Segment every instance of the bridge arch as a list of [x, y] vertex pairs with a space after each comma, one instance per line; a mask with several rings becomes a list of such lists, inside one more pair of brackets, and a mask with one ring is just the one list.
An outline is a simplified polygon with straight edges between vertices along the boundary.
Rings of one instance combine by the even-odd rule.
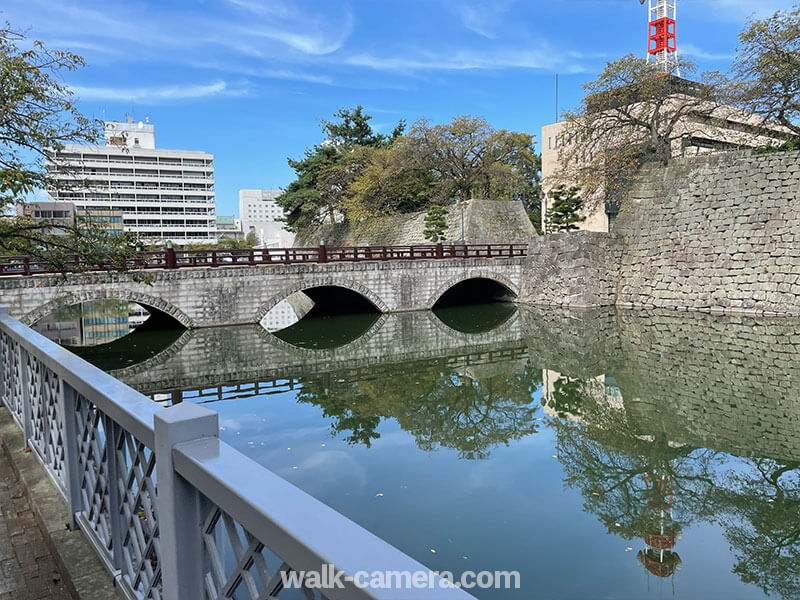
[[436, 289], [426, 302], [425, 308], [432, 309], [447, 291], [459, 284], [472, 280], [487, 280], [501, 285], [514, 295], [515, 298], [519, 296], [519, 288], [511, 279], [500, 273], [484, 270], [477, 270], [475, 271], [466, 271], [440, 285]]
[[315, 288], [324, 287], [337, 287], [347, 289], [360, 295], [370, 302], [382, 313], [390, 312], [390, 308], [384, 300], [372, 290], [362, 284], [352, 280], [342, 280], [335, 278], [325, 279], [312, 280], [284, 287], [277, 293], [272, 295], [269, 299], [260, 306], [256, 314], [256, 322], [260, 322], [267, 314], [272, 309], [280, 302], [295, 293]]
[[193, 328], [193, 321], [186, 313], [172, 304], [158, 297], [136, 291], [121, 289], [119, 291], [100, 288], [98, 289], [88, 289], [77, 292], [70, 292], [49, 301], [24, 315], [20, 320], [23, 324], [32, 325], [43, 318], [59, 309], [79, 303], [100, 300], [120, 300], [134, 302], [148, 309], [166, 314], [188, 329]]

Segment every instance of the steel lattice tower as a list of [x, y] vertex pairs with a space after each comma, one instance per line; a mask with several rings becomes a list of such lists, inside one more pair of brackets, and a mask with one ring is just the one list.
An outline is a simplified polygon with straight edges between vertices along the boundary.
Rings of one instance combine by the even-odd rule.
[[649, 8], [648, 61], [660, 66], [664, 73], [680, 76], [678, 60], [676, 33], [676, 12], [677, 0], [649, 0]]

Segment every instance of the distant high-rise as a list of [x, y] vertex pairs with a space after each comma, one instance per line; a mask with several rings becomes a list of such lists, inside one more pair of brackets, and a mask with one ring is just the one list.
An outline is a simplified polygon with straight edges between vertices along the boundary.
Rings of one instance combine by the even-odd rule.
[[144, 239], [157, 242], [169, 240], [178, 244], [210, 242], [216, 240], [216, 228], [213, 155], [199, 151], [156, 149], [154, 126], [148, 122], [136, 122], [130, 117], [125, 123], [112, 121], [105, 124], [105, 146], [67, 145], [56, 155], [49, 158], [47, 168], [51, 175], [65, 183], [63, 189], [55, 188], [48, 191], [55, 201], [73, 203], [79, 211], [122, 211], [124, 230], [138, 233]]
[[277, 197], [281, 195], [281, 190], [244, 189], [239, 191], [239, 206], [242, 231], [245, 236], [252, 230], [257, 235], [262, 247], [290, 247], [294, 240], [294, 235], [285, 229], [282, 220], [284, 216], [284, 211], [276, 202]]

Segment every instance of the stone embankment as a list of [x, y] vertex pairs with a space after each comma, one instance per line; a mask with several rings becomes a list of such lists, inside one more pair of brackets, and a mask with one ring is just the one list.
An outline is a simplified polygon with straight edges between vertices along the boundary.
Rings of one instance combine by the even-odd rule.
[[[462, 240], [462, 211], [463, 215], [463, 240], [471, 244], [502, 243], [527, 243], [535, 234], [535, 230], [521, 202], [473, 199], [461, 205], [451, 205], [445, 219], [447, 228], [443, 235], [443, 242], [455, 243]], [[324, 224], [311, 231], [299, 233], [295, 241], [295, 247], [314, 246], [324, 239], [326, 244], [334, 246], [362, 246], [368, 244], [372, 246], [426, 244], [432, 243], [424, 235], [426, 211], [407, 214], [377, 217], [354, 228], [344, 223], [335, 225]]]
[[535, 304], [583, 306], [601, 305], [772, 314], [800, 314], [800, 153], [792, 152], [764, 155], [736, 152], [675, 160], [667, 166], [645, 165], [611, 234], [568, 233], [534, 241], [527, 263], [520, 301]]

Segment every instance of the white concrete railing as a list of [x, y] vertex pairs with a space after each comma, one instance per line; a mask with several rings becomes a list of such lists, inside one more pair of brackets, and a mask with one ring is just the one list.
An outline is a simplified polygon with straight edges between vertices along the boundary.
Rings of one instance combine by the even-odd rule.
[[[281, 573], [321, 571], [327, 564], [351, 577], [359, 571], [430, 573], [427, 568], [218, 439], [218, 413], [190, 402], [166, 409], [10, 317], [6, 308], [0, 305], [0, 398], [24, 433], [27, 442], [65, 498], [75, 523], [87, 536], [127, 598], [160, 600], [269, 599], [283, 594]], [[467, 600], [474, 597], [435, 578], [434, 588], [361, 589], [345, 579], [343, 589], [303, 590], [303, 598], [400, 600], [405, 598]]]

